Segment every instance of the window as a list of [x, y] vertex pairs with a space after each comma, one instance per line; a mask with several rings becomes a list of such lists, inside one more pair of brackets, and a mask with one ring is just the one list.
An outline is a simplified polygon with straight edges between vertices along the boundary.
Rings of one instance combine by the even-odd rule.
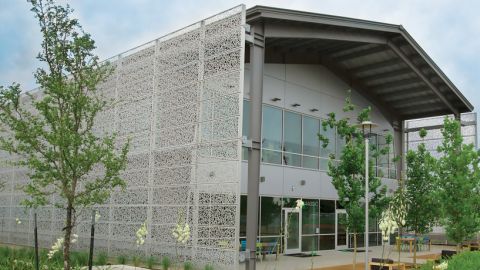
[[[250, 135], [249, 131], [250, 127], [250, 101], [246, 100], [244, 100], [243, 103], [243, 119], [242, 132], [242, 136], [246, 136], [248, 138]], [[248, 150], [246, 147], [242, 147], [242, 158], [243, 160], [247, 160], [248, 158]]]
[[296, 154], [301, 154], [302, 148], [302, 118], [300, 114], [289, 112], [285, 112], [284, 129], [284, 145], [283, 149], [284, 153], [284, 164], [291, 166], [301, 166], [301, 156]]
[[321, 200], [320, 203], [320, 233], [322, 234], [326, 234], [335, 233], [335, 201], [331, 200]]
[[281, 160], [282, 132], [283, 127], [282, 122], [282, 110], [274, 107], [264, 105], [263, 110], [262, 133], [263, 133], [262, 144], [262, 161], [268, 163], [281, 164]]
[[320, 148], [320, 142], [318, 136], [320, 129], [320, 120], [310, 117], [304, 116], [303, 121], [303, 155], [304, 153], [303, 162], [303, 167], [308, 168], [314, 169], [318, 169], [318, 159]]
[[280, 235], [281, 231], [281, 223], [282, 225], [281, 219], [282, 213], [281, 215], [282, 207], [282, 199], [277, 197], [261, 197], [261, 220], [260, 235], [265, 236]]
[[305, 204], [302, 210], [302, 234], [306, 235], [309, 234], [318, 234], [319, 232], [319, 200], [305, 199], [303, 200]]
[[322, 146], [320, 150], [320, 156], [325, 158], [329, 158], [330, 154], [335, 154], [335, 143], [336, 139], [335, 134], [335, 129], [328, 126], [326, 126], [326, 130], [322, 127], [319, 133], [328, 139], [328, 145], [325, 147]]

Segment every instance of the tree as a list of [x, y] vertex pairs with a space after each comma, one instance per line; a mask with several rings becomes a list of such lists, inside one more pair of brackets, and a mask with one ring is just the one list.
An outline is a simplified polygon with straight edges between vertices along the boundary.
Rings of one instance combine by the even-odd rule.
[[[365, 210], [364, 202], [365, 188], [365, 150], [364, 137], [361, 130], [351, 123], [350, 117], [347, 117], [337, 120], [334, 112], [328, 114], [328, 120], [322, 122], [322, 128], [326, 131], [328, 127], [333, 128], [335, 127], [340, 138], [345, 140], [345, 146], [337, 160], [334, 155], [330, 156], [328, 175], [332, 177], [332, 182], [338, 193], [340, 205], [345, 208], [347, 215], [345, 222], [348, 232], [353, 234], [354, 238], [354, 245], [353, 268], [355, 269], [356, 264], [357, 246], [357, 235], [364, 232]], [[374, 195], [370, 199], [369, 204], [370, 218], [378, 218], [383, 209], [388, 204], [388, 200], [386, 196], [386, 186], [382, 185], [380, 179], [376, 177], [371, 160], [369, 163], [369, 192]], [[360, 123], [369, 119], [370, 108], [366, 108], [361, 111], [357, 118], [357, 122]], [[348, 96], [343, 111], [346, 113], [352, 112], [355, 108]], [[319, 134], [319, 138], [322, 142], [322, 146], [326, 147], [329, 142], [327, 138]], [[388, 149], [375, 149], [375, 156], [388, 153]], [[391, 144], [391, 136], [387, 136], [387, 145]]]
[[116, 136], [112, 134], [99, 137], [93, 130], [96, 115], [109, 104], [96, 92], [96, 88], [113, 70], [106, 64], [100, 64], [93, 52], [95, 45], [89, 34], [84, 33], [77, 19], [70, 18], [73, 11], [68, 5], [65, 7], [57, 5], [51, 0], [29, 0], [32, 6], [32, 10], [39, 22], [43, 39], [38, 59], [45, 64], [45, 68], [39, 68], [34, 75], [41, 90], [39, 95], [22, 94], [18, 84], [0, 88], [0, 123], [10, 135], [0, 137], [0, 149], [21, 157], [15, 165], [27, 169], [30, 182], [22, 188], [29, 197], [23, 203], [28, 207], [34, 207], [53, 204], [50, 200], [52, 193], [62, 200], [55, 202], [55, 206], [66, 211], [63, 232], [63, 248], [64, 270], [70, 269], [70, 246], [72, 234], [80, 210], [104, 203], [109, 197], [112, 190], [116, 187], [124, 187], [125, 183], [118, 175], [125, 168], [128, 149], [128, 142], [120, 149], [116, 149], [115, 144]]
[[479, 153], [472, 144], [467, 145], [463, 144], [463, 138], [461, 134], [460, 121], [446, 117], [444, 121], [444, 127], [442, 130], [443, 140], [441, 145], [437, 149], [442, 156], [439, 160], [438, 172], [439, 178], [439, 197], [442, 204], [442, 223], [446, 230], [447, 237], [457, 243], [457, 251], [459, 251], [462, 242], [473, 237], [476, 233], [480, 231], [480, 182]]
[[[425, 234], [431, 232], [439, 214], [438, 209], [439, 202], [436, 195], [437, 183], [436, 179], [437, 177], [435, 172], [437, 163], [435, 159], [426, 148], [425, 144], [423, 141], [416, 150], [409, 150], [406, 155], [407, 167], [407, 180], [405, 184], [406, 192], [406, 197], [408, 204], [406, 219], [406, 224], [409, 231], [413, 231], [415, 236]], [[424, 139], [427, 133], [424, 129], [419, 131], [420, 138]], [[417, 245], [414, 245], [414, 265], [416, 265], [416, 257]]]

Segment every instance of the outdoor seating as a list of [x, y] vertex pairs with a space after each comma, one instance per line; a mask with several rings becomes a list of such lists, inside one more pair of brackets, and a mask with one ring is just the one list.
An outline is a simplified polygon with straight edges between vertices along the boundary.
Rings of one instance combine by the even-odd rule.
[[397, 263], [390, 259], [372, 258], [372, 262], [369, 262], [369, 269], [372, 270], [395, 270], [393, 269], [400, 270], [405, 270], [405, 264], [403, 263]]

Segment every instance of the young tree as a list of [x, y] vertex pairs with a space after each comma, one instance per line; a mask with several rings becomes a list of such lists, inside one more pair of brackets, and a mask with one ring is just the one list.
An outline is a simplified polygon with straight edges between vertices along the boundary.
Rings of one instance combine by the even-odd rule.
[[[422, 142], [416, 150], [409, 150], [406, 155], [407, 167], [406, 195], [408, 204], [406, 219], [406, 223], [408, 230], [414, 232], [415, 237], [431, 232], [432, 228], [436, 222], [439, 214], [438, 209], [439, 202], [436, 195], [437, 184], [435, 171], [437, 164], [436, 160], [426, 148], [425, 143]], [[423, 128], [419, 133], [422, 140], [428, 134]], [[414, 245], [414, 265], [416, 265], [416, 259], [417, 245]]]
[[[338, 193], [340, 205], [345, 208], [347, 215], [345, 223], [349, 233], [353, 233], [354, 243], [353, 270], [356, 266], [357, 244], [357, 236], [365, 231], [365, 206], [364, 202], [365, 188], [365, 150], [364, 137], [360, 129], [351, 123], [351, 119], [347, 117], [337, 120], [334, 112], [331, 112], [327, 120], [322, 123], [323, 130], [335, 127], [340, 138], [345, 140], [345, 146], [339, 157], [330, 156], [328, 175], [332, 177], [332, 182]], [[375, 176], [375, 172], [371, 160], [369, 163], [369, 191], [373, 195], [370, 199], [369, 204], [370, 218], [378, 218], [388, 203], [386, 195], [386, 186], [382, 185], [380, 179]], [[360, 123], [369, 119], [370, 108], [366, 108], [360, 112], [357, 118], [357, 122]], [[342, 110], [346, 113], [352, 112], [355, 108], [351, 102], [349, 97], [347, 97], [345, 106]], [[322, 146], [326, 147], [329, 143], [327, 138], [319, 134], [319, 138], [322, 142]], [[374, 149], [378, 151], [375, 155], [388, 153], [388, 149]], [[387, 136], [387, 144], [391, 144], [391, 136]]]
[[474, 148], [473, 144], [465, 145], [461, 133], [459, 121], [446, 117], [444, 121], [444, 127], [442, 130], [443, 140], [441, 145], [437, 149], [442, 155], [439, 161], [438, 171], [439, 179], [439, 197], [442, 204], [442, 223], [445, 227], [448, 239], [455, 241], [457, 245], [458, 252], [463, 241], [473, 237], [476, 233], [480, 231], [480, 170], [479, 166], [480, 158], [478, 150]]
[[96, 86], [110, 74], [111, 70], [108, 65], [98, 64], [98, 58], [93, 53], [95, 45], [89, 34], [84, 33], [78, 21], [70, 17], [73, 11], [69, 6], [64, 7], [57, 5], [51, 0], [29, 0], [32, 6], [32, 10], [39, 22], [43, 38], [41, 51], [38, 56], [39, 60], [45, 64], [45, 68], [39, 68], [34, 75], [42, 93], [36, 97], [22, 94], [19, 84], [0, 88], [0, 124], [10, 135], [0, 137], [0, 149], [21, 157], [16, 165], [27, 169], [30, 181], [22, 190], [30, 197], [23, 203], [28, 207], [34, 207], [53, 204], [50, 200], [52, 194], [56, 195], [55, 206], [65, 210], [63, 249], [64, 270], [70, 269], [70, 246], [73, 229], [75, 225], [79, 210], [106, 202], [114, 187], [124, 187], [125, 183], [118, 175], [125, 168], [128, 143], [123, 146], [119, 152], [115, 145], [115, 135], [97, 136], [93, 130], [96, 115], [107, 106], [107, 102], [102, 99], [96, 91]]

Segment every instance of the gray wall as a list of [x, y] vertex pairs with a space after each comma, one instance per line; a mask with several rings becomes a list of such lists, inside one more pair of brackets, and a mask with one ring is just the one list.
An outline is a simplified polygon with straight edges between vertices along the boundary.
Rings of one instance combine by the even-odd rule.
[[[357, 112], [367, 106], [372, 106], [371, 120], [379, 125], [376, 133], [385, 133], [385, 129], [393, 134], [392, 125], [382, 115], [376, 107], [371, 104], [356, 91], [351, 88], [327, 69], [320, 65], [276, 64], [265, 64], [264, 77], [264, 92], [263, 103], [272, 105], [296, 112], [320, 118], [326, 118], [328, 113], [335, 112], [339, 118], [347, 115], [342, 111], [347, 91], [351, 89], [352, 102], [357, 106]], [[337, 199], [337, 193], [331, 182], [330, 178], [325, 171], [314, 170], [277, 165], [261, 164], [261, 176], [265, 177], [265, 182], [260, 183], [260, 194], [271, 196], [285, 196], [314, 198]], [[241, 190], [243, 194], [247, 193], [247, 162], [243, 161], [242, 168]], [[249, 100], [249, 85], [250, 70], [247, 63], [245, 70], [244, 97]], [[384, 179], [385, 184], [391, 189], [396, 189], [396, 180]], [[348, 114], [354, 121], [356, 118], [356, 112]], [[270, 99], [277, 97], [282, 100], [274, 102]], [[300, 107], [292, 107], [293, 103], [299, 103]], [[311, 108], [317, 108], [318, 112], [310, 112]], [[301, 180], [305, 180], [305, 186], [300, 184]]]

